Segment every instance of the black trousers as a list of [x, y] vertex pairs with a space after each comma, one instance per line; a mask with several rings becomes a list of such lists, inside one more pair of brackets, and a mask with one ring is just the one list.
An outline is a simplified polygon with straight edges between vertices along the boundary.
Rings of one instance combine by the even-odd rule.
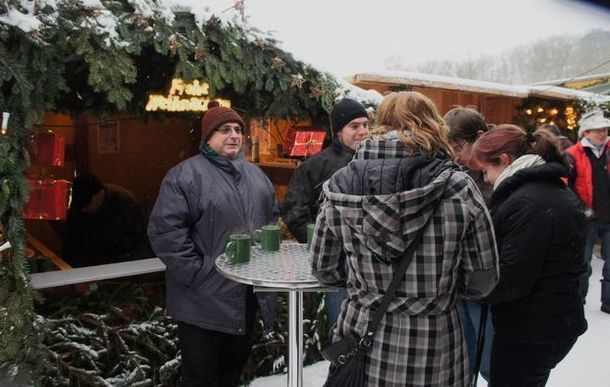
[[545, 386], [552, 370], [568, 353], [576, 342], [577, 338], [570, 339], [560, 342], [545, 344], [526, 343], [500, 337], [496, 333], [493, 342], [490, 365], [490, 376], [489, 387], [541, 387]]
[[246, 315], [246, 335], [236, 335], [205, 329], [178, 321], [178, 337], [182, 360], [182, 387], [234, 387], [238, 386], [242, 370], [249, 356], [255, 338], [256, 302], [256, 297], [249, 292]]

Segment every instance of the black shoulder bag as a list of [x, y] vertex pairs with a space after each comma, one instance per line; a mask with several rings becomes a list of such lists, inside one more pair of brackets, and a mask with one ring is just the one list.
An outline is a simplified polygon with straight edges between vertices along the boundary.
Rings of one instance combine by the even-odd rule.
[[321, 351], [322, 356], [331, 363], [328, 377], [323, 387], [365, 387], [364, 378], [366, 354], [372, 344], [374, 336], [383, 317], [413, 257], [415, 250], [422, 240], [423, 233], [432, 218], [432, 215], [424, 227], [420, 230], [417, 236], [404, 253], [403, 257], [385, 294], [381, 301], [380, 307], [376, 310], [372, 320], [368, 325], [363, 339], [356, 336], [345, 337], [338, 341], [330, 344]]

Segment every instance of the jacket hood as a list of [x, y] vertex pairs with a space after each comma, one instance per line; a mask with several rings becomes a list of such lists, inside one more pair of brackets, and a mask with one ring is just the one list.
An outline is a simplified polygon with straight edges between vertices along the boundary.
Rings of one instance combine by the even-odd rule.
[[324, 186], [324, 194], [327, 200], [325, 211], [337, 211], [355, 238], [369, 249], [382, 261], [390, 262], [403, 253], [420, 230], [432, 215], [445, 191], [445, 187], [456, 166], [453, 162], [444, 157], [432, 158], [407, 153], [399, 141], [375, 138], [365, 140], [356, 151], [354, 158], [346, 167], [338, 171]]

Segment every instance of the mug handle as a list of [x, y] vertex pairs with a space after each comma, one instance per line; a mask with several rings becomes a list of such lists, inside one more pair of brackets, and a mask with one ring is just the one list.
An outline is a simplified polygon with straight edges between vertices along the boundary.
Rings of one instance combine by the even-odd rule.
[[260, 247], [261, 242], [261, 236], [262, 232], [260, 229], [256, 229], [253, 233], [253, 237], [252, 239], [254, 243], [255, 246]]
[[236, 243], [233, 241], [229, 241], [226, 246], [225, 251], [225, 255], [231, 260], [233, 260], [235, 256], [236, 252]]

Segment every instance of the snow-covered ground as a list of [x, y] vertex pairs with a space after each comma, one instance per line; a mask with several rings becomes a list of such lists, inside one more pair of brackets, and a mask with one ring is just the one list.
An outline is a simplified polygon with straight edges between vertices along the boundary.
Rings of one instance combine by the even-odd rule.
[[[573, 349], [551, 374], [547, 387], [607, 387], [610, 383], [610, 372], [608, 368], [608, 354], [610, 343], [610, 315], [600, 312], [600, 296], [601, 288], [599, 282], [603, 260], [594, 258], [592, 263], [593, 271], [585, 311], [588, 323], [588, 331], [580, 337]], [[304, 368], [303, 375], [303, 387], [321, 387], [324, 383], [329, 364], [323, 361]], [[287, 386], [286, 375], [273, 376], [255, 379], [249, 387], [283, 387]], [[479, 377], [478, 387], [487, 387], [487, 383]]]

